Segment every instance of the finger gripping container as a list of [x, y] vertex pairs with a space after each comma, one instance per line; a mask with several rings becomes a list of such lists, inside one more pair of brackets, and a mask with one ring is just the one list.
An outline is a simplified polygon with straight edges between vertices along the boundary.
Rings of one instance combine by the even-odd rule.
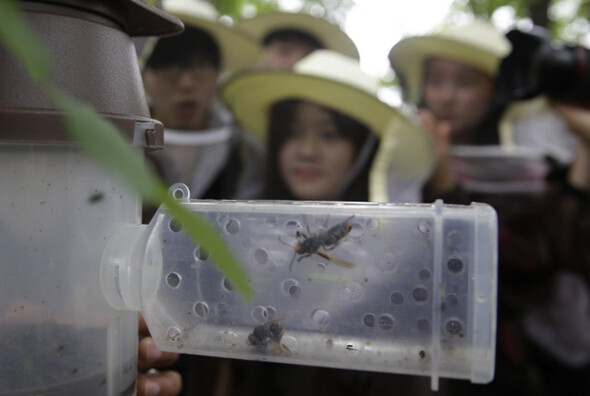
[[173, 352], [264, 361], [431, 376], [433, 389], [437, 389], [439, 377], [468, 379], [475, 383], [487, 383], [493, 378], [495, 353], [497, 274], [497, 219], [495, 211], [489, 205], [474, 203], [468, 206], [445, 205], [440, 201], [430, 204], [400, 204], [262, 201], [223, 201], [189, 200], [188, 187], [174, 184], [170, 189], [189, 210], [197, 212], [212, 224], [244, 266], [256, 296], [250, 300], [244, 299], [210, 260], [207, 251], [194, 243], [183, 232], [181, 219], [171, 218], [161, 207], [148, 226], [123, 228], [111, 239], [103, 260], [103, 289], [113, 305], [142, 310], [153, 338], [160, 349]]

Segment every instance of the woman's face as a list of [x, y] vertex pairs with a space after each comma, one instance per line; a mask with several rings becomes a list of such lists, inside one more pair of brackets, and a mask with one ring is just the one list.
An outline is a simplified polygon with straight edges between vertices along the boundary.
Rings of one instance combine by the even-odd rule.
[[306, 200], [334, 200], [338, 198], [339, 190], [354, 162], [355, 150], [352, 142], [341, 135], [336, 125], [332, 114], [323, 107], [307, 102], [301, 102], [296, 108], [290, 132], [278, 154], [280, 173], [292, 195], [297, 199]]
[[424, 101], [426, 106], [438, 120], [449, 121], [451, 129], [451, 139], [453, 143], [470, 143], [473, 139], [473, 134], [477, 133], [476, 128], [486, 115], [490, 107], [494, 88], [493, 80], [489, 75], [459, 62], [440, 58], [433, 58], [427, 62], [423, 88]]

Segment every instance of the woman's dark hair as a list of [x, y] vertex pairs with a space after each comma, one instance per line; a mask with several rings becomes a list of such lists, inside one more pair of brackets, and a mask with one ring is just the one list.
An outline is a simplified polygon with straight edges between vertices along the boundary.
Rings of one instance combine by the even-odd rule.
[[[288, 128], [292, 125], [297, 108], [303, 101], [295, 99], [280, 101], [271, 107], [268, 131], [267, 153], [263, 192], [263, 199], [275, 199], [296, 200], [289, 190], [281, 175], [279, 165], [279, 153], [291, 133]], [[355, 158], [371, 132], [367, 126], [334, 110], [326, 109], [331, 113], [340, 135], [351, 142], [356, 151]], [[366, 164], [356, 178], [343, 193], [339, 200], [346, 201], [368, 201], [368, 182], [370, 165], [376, 150], [374, 149]]]
[[500, 143], [499, 128], [499, 124], [503, 114], [506, 109], [507, 105], [504, 101], [500, 100], [494, 92], [490, 106], [486, 115], [477, 128], [478, 131], [474, 138], [473, 145], [497, 145]]
[[195, 64], [202, 65], [211, 66], [220, 71], [222, 61], [219, 48], [214, 38], [209, 34], [201, 29], [190, 27], [186, 27], [185, 31], [179, 35], [169, 37], [165, 37], [158, 40], [151, 54], [145, 63], [145, 67], [156, 70], [172, 66], [189, 67]]
[[310, 46], [314, 49], [321, 49], [325, 48], [324, 46], [318, 38], [300, 30], [292, 29], [279, 29], [281, 30], [276, 30], [268, 34], [263, 40], [263, 46], [268, 46], [271, 42], [276, 41], [281, 41], [294, 42], [306, 44]]

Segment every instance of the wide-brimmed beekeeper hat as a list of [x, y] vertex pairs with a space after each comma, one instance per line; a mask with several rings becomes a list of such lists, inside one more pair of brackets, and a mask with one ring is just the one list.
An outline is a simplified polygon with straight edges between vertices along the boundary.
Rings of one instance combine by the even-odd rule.
[[[212, 36], [219, 48], [221, 56], [221, 71], [231, 73], [255, 64], [260, 58], [262, 49], [257, 39], [235, 27], [219, 22], [219, 14], [213, 5], [203, 0], [161, 0], [161, 7], [164, 11], [180, 19], [186, 26], [201, 29]], [[140, 67], [144, 66], [146, 61], [150, 57], [159, 38], [152, 37], [145, 44], [140, 55]]]
[[497, 74], [500, 62], [511, 50], [511, 45], [507, 38], [491, 24], [480, 20], [475, 20], [471, 23], [458, 27], [450, 27], [436, 34], [410, 37], [403, 39], [393, 46], [389, 53], [389, 59], [392, 67], [400, 79], [407, 100], [416, 103], [420, 98], [425, 61], [429, 58], [440, 57], [458, 61], [488, 74], [494, 78]]
[[[405, 180], [422, 178], [429, 173], [433, 162], [432, 145], [424, 131], [418, 127], [404, 115], [378, 98], [378, 91], [380, 87], [378, 80], [362, 72], [357, 60], [330, 50], [317, 50], [295, 64], [293, 70], [278, 70], [260, 69], [244, 71], [235, 75], [226, 81], [221, 88], [221, 97], [242, 127], [265, 140], [272, 106], [282, 100], [296, 99], [309, 101], [342, 113], [364, 124], [380, 138], [379, 149], [373, 163], [370, 185], [371, 200], [384, 201], [390, 200], [385, 192], [376, 193], [376, 189], [385, 188], [385, 172], [392, 170], [397, 177]], [[379, 168], [378, 174], [372, 171]]]
[[297, 13], [291, 12], [275, 11], [257, 14], [255, 17], [242, 19], [237, 21], [235, 26], [247, 32], [258, 39], [260, 43], [271, 33], [282, 30], [291, 30], [300, 31], [309, 35], [317, 39], [324, 47], [354, 58], [359, 59], [358, 49], [350, 37], [339, 27], [322, 18], [316, 17], [306, 13], [301, 12]]

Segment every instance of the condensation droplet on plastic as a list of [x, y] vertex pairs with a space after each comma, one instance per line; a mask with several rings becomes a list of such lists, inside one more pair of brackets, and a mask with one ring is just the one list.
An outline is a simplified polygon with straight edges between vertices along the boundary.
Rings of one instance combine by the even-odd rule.
[[463, 270], [464, 266], [464, 265], [463, 261], [459, 258], [455, 257], [451, 257], [447, 262], [447, 268], [450, 272], [455, 274], [459, 273]]
[[292, 236], [296, 236], [297, 232], [300, 228], [300, 226], [298, 222], [294, 220], [290, 220], [285, 223], [285, 231], [287, 235]]
[[264, 267], [265, 271], [272, 273], [276, 271], [278, 266], [276, 262], [272, 260], [269, 260]]
[[362, 322], [363, 324], [368, 327], [371, 328], [375, 326], [376, 319], [374, 314], [370, 313], [363, 315]]
[[266, 307], [258, 305], [258, 306], [253, 307], [251, 311], [251, 318], [255, 321], [259, 323], [263, 323], [267, 321], [268, 319], [268, 312], [266, 308]]
[[253, 256], [254, 262], [259, 265], [264, 265], [267, 263], [268, 259], [268, 254], [265, 249], [259, 248], [254, 251]]
[[223, 213], [219, 213], [217, 219], [218, 224], [221, 225], [225, 225], [229, 221], [229, 217], [227, 214]]
[[300, 282], [294, 279], [289, 278], [289, 279], [284, 280], [282, 283], [282, 290], [285, 295], [292, 298], [298, 298], [299, 296], [301, 287], [300, 286]]
[[218, 332], [218, 338], [222, 343], [230, 345], [234, 345], [237, 341], [238, 337], [238, 333], [234, 331], [230, 330], [222, 330]]
[[181, 222], [175, 219], [171, 219], [169, 225], [169, 229], [173, 232], [179, 232], [182, 230], [182, 226]]
[[365, 225], [368, 230], [373, 231], [378, 230], [380, 226], [380, 224], [379, 220], [372, 218], [371, 219], [367, 219], [365, 222]]
[[275, 307], [271, 306], [266, 306], [268, 307], [265, 307], [267, 311], [268, 320], [272, 320], [276, 318], [276, 312], [277, 312]]
[[450, 294], [446, 296], [446, 302], [448, 306], [448, 307], [452, 308], [457, 306], [458, 304], [458, 298], [457, 296], [453, 294]]
[[181, 333], [180, 329], [174, 326], [170, 327], [169, 327], [166, 332], [166, 339], [173, 342], [176, 341], [180, 338], [181, 334]]
[[457, 231], [452, 231], [447, 234], [447, 244], [452, 247], [459, 247], [463, 244], [464, 240], [463, 234]]
[[463, 325], [461, 321], [455, 318], [451, 318], [453, 319], [450, 319], [446, 322], [444, 327], [446, 332], [450, 335], [462, 335], [463, 329]]
[[395, 305], [401, 305], [404, 301], [404, 297], [402, 293], [398, 291], [394, 291], [390, 296], [390, 302]]
[[431, 272], [429, 269], [423, 268], [418, 273], [418, 278], [423, 281], [426, 281], [430, 279], [431, 277]]
[[340, 290], [338, 294], [340, 301], [345, 302], [351, 302], [359, 299], [362, 295], [363, 291], [363, 287], [357, 282], [349, 282], [345, 287]]
[[197, 317], [201, 318], [205, 318], [208, 316], [209, 312], [209, 308], [207, 303], [203, 302], [196, 302], [193, 307], [193, 311]]
[[233, 287], [231, 283], [227, 277], [224, 277], [222, 283], [223, 288], [227, 291], [232, 292], [234, 291]]
[[166, 275], [166, 283], [169, 287], [174, 289], [178, 288], [181, 282], [181, 275], [175, 272], [172, 272]]
[[385, 330], [389, 330], [393, 328], [395, 322], [393, 316], [389, 314], [383, 314], [381, 315], [380, 315], [377, 321], [377, 324], [380, 329]]
[[239, 232], [240, 228], [240, 224], [238, 220], [234, 219], [230, 219], [227, 223], [225, 227], [226, 230], [228, 234], [233, 235], [237, 234]]
[[418, 231], [422, 234], [429, 234], [430, 232], [430, 226], [428, 222], [424, 221], [420, 221], [418, 224]]
[[206, 261], [208, 258], [209, 254], [207, 250], [203, 247], [200, 246], [195, 249], [195, 259], [198, 261]]
[[314, 323], [322, 327], [324, 327], [329, 323], [330, 319], [330, 315], [326, 310], [322, 309], [315, 309], [311, 314], [311, 318]]
[[292, 336], [283, 336], [281, 340], [281, 344], [287, 347], [289, 351], [293, 352], [296, 351], [297, 345], [298, 347], [298, 342], [296, 338]]
[[362, 237], [363, 236], [365, 232], [364, 228], [361, 224], [354, 222], [356, 223], [353, 223], [351, 230], [349, 234], [351, 238], [358, 239]]
[[424, 303], [428, 300], [429, 294], [428, 289], [425, 288], [421, 286], [415, 288], [412, 292], [412, 296], [415, 301], [419, 303]]

